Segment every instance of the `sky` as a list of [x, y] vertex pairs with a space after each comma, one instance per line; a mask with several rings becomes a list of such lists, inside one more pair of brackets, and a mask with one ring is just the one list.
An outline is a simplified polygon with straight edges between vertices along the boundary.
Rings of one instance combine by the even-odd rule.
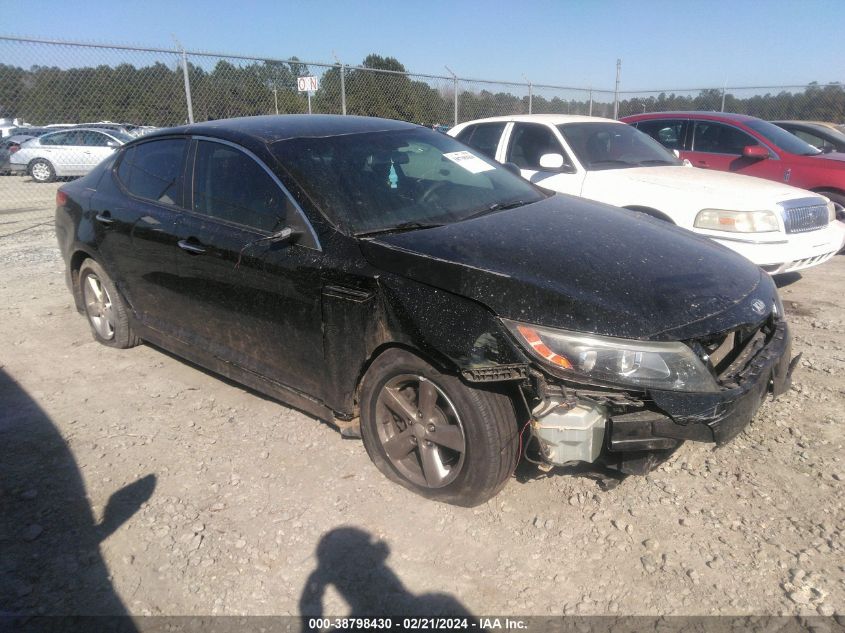
[[[845, 0], [715, 0], [703, 1], [521, 0], [476, 2], [457, 0], [393, 0], [386, 2], [208, 0], [204, 2], [112, 0], [40, 0], [37, 20], [5, 20], [0, 34], [172, 48], [175, 36], [187, 50], [194, 50], [332, 62], [335, 55], [346, 64], [359, 64], [370, 53], [396, 57], [409, 71], [446, 75], [446, 65], [461, 77], [518, 81], [613, 90], [617, 58], [622, 58], [621, 87], [622, 91], [716, 87], [796, 85], [845, 81], [845, 55], [841, 50], [841, 28], [845, 21]], [[21, 15], [18, 1], [0, 0], [3, 16]]]

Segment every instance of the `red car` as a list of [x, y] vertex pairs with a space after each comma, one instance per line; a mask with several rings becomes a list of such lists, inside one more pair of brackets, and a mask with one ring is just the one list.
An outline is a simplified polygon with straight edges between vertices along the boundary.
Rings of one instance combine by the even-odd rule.
[[687, 159], [696, 167], [733, 172], [777, 181], [823, 194], [836, 203], [845, 206], [845, 153], [823, 153], [799, 138], [772, 123], [751, 116], [713, 112], [664, 112], [629, 116], [621, 119], [656, 139], [669, 149], [678, 151], [681, 158]]

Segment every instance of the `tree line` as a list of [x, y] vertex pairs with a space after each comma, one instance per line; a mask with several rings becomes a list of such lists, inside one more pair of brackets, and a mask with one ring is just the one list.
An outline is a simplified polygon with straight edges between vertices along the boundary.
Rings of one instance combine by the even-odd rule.
[[[28, 69], [0, 63], [0, 116], [15, 117], [34, 124], [90, 122], [104, 120], [161, 126], [180, 125], [188, 120], [182, 65], [158, 62], [141, 67], [128, 64], [63, 69], [52, 66], [34, 66]], [[236, 64], [222, 58], [209, 68], [189, 62], [188, 70], [195, 121], [275, 113], [303, 113], [308, 111], [308, 96], [297, 91], [296, 77], [311, 74], [308, 66], [294, 58], [290, 62], [260, 61]], [[437, 85], [412, 78], [398, 59], [370, 54], [359, 67], [343, 70], [347, 113], [400, 119], [426, 125], [451, 123], [454, 118], [454, 86], [449, 79]], [[845, 90], [841, 84], [825, 85], [811, 84], [799, 92], [783, 91], [741, 98], [729, 93], [724, 96], [724, 110], [770, 119], [782, 118], [845, 121]], [[529, 96], [476, 88], [468, 82], [459, 82], [459, 121], [496, 115], [528, 113]], [[721, 89], [710, 89], [693, 96], [662, 93], [648, 96], [631, 96], [619, 102], [619, 116], [649, 111], [686, 110], [721, 110], [723, 97]], [[534, 113], [588, 114], [613, 116], [613, 94], [597, 91], [595, 100], [587, 90], [576, 92], [578, 99], [533, 95], [531, 106]], [[338, 113], [342, 112], [341, 69], [337, 66], [324, 69], [318, 90], [311, 97], [311, 108], [314, 113]]]

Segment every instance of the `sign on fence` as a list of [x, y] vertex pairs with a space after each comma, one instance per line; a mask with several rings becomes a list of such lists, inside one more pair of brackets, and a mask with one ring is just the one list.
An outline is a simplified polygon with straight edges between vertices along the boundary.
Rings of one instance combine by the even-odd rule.
[[297, 86], [299, 92], [316, 92], [318, 89], [318, 78], [315, 76], [303, 76], [297, 78]]

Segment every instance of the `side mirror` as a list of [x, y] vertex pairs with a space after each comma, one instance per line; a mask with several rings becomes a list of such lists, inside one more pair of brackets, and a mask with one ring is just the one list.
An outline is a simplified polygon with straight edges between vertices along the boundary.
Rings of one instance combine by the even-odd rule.
[[108, 142], [107, 140], [106, 146], [112, 148], [116, 148], [120, 146], [118, 142], [113, 140], [109, 140]]
[[549, 153], [541, 156], [539, 162], [541, 168], [549, 170], [560, 170], [564, 165], [564, 159], [562, 155], [558, 153]]
[[759, 145], [751, 145], [749, 146], [744, 146], [742, 154], [744, 157], [756, 160], [765, 159], [769, 158], [769, 154], [768, 150], [764, 147]]
[[673, 149], [672, 152], [676, 158], [680, 159], [680, 153], [678, 149]]

